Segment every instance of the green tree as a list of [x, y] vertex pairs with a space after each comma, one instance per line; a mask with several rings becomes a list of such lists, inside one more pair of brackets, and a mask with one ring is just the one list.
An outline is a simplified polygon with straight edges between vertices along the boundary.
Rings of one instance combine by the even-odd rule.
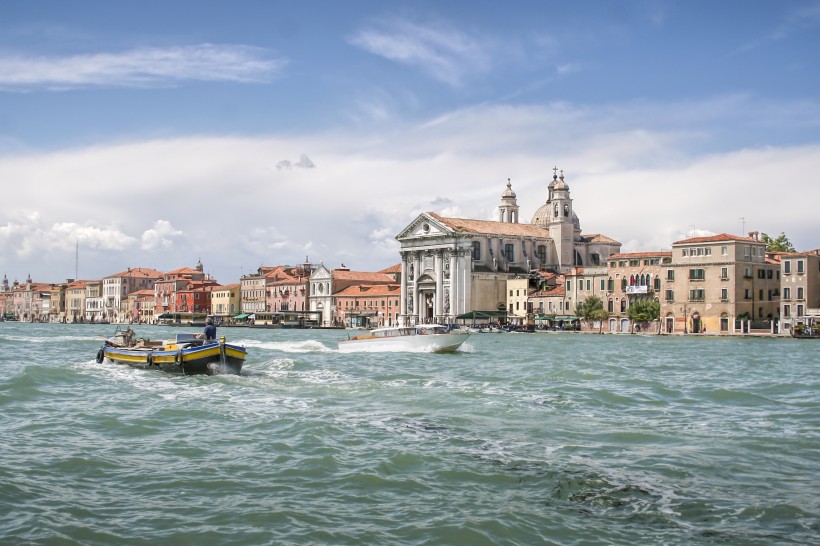
[[603, 323], [608, 319], [609, 315], [608, 311], [602, 307], [601, 308], [593, 310], [591, 314], [590, 313], [590, 318], [594, 321], [599, 321], [599, 335], [602, 331]]
[[767, 244], [766, 251], [781, 252], [794, 252], [795, 249], [785, 233], [781, 232], [781, 234], [775, 238], [770, 237], [767, 233], [761, 233], [761, 240]]
[[640, 324], [651, 323], [659, 320], [660, 316], [660, 304], [658, 301], [650, 300], [637, 300], [630, 303], [627, 314], [633, 325], [637, 323]]
[[593, 295], [578, 303], [576, 310], [576, 314], [586, 322], [588, 327], [591, 327], [591, 321], [601, 321], [606, 320], [608, 314], [604, 308], [603, 303], [600, 297]]

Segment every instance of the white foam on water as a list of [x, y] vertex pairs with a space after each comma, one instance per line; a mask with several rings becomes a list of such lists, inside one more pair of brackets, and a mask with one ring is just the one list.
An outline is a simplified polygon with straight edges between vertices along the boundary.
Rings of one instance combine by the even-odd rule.
[[334, 349], [329, 348], [317, 340], [288, 341], [276, 342], [270, 342], [254, 340], [238, 340], [235, 344], [243, 345], [247, 348], [252, 348], [294, 353], [334, 352]]

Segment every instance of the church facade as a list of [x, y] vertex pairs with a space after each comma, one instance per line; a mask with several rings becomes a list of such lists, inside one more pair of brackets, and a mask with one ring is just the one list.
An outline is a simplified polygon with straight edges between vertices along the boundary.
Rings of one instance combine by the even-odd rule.
[[579, 218], [574, 211], [569, 187], [562, 172], [560, 178], [556, 173], [548, 187], [547, 201], [535, 212], [530, 223], [520, 223], [517, 199], [509, 181], [501, 197], [496, 221], [444, 217], [432, 212], [422, 213], [395, 237], [401, 245], [401, 294], [399, 322], [404, 325], [433, 322], [454, 322], [457, 316], [475, 312], [487, 314], [504, 312], [507, 303], [506, 285], [507, 279], [524, 278], [537, 271], [565, 272], [577, 267], [602, 265], [610, 255], [620, 252], [620, 243], [600, 234], [582, 235]]

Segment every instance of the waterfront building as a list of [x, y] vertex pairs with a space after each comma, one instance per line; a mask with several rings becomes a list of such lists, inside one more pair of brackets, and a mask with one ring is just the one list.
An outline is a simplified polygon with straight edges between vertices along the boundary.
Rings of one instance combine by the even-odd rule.
[[103, 285], [102, 280], [88, 280], [85, 285], [85, 322], [94, 322], [109, 321], [109, 318], [105, 314], [104, 298], [102, 288]]
[[227, 285], [214, 287], [211, 297], [211, 314], [220, 319], [225, 320], [239, 313], [240, 307], [240, 289], [241, 285], [237, 283]]
[[797, 253], [785, 253], [780, 256], [781, 289], [780, 312], [782, 319], [781, 333], [789, 334], [795, 326], [801, 325], [815, 327], [820, 323], [820, 250]]
[[607, 332], [632, 332], [634, 327], [628, 316], [628, 309], [633, 302], [643, 300], [661, 301], [664, 277], [672, 262], [672, 251], [655, 251], [653, 252], [643, 252], [621, 253], [610, 256], [608, 261], [607, 280], [607, 289], [602, 298], [609, 315]]
[[[570, 321], [580, 328], [586, 326], [582, 318], [578, 316], [577, 311], [580, 304], [591, 296], [597, 296], [606, 307], [608, 270], [605, 264], [599, 266], [583, 267], [574, 268], [565, 274], [564, 321]], [[597, 331], [601, 329], [596, 323], [593, 328]]]
[[141, 324], [151, 324], [155, 322], [154, 315], [156, 303], [154, 290], [151, 288], [128, 293], [127, 304], [128, 311], [126, 321]]
[[[166, 314], [165, 318], [173, 318], [168, 316], [181, 312], [176, 308], [177, 304], [176, 291], [187, 289], [192, 281], [202, 281], [206, 279], [202, 263], [198, 261], [195, 268], [184, 267], [175, 269], [164, 274], [161, 280], [157, 280], [154, 284], [155, 304], [154, 312], [157, 319]], [[215, 280], [211, 282], [218, 284]]]
[[529, 324], [528, 316], [532, 314], [531, 306], [529, 301], [530, 285], [530, 279], [528, 275], [520, 275], [507, 280], [506, 286], [507, 294], [507, 321], [512, 324], [520, 325]]
[[539, 272], [534, 286], [529, 296], [528, 306], [532, 308], [535, 323], [538, 328], [556, 328], [571, 327], [574, 317], [570, 314], [566, 296], [566, 275], [549, 272]]
[[66, 321], [74, 323], [85, 321], [85, 313], [86, 305], [85, 301], [86, 293], [86, 289], [88, 281], [84, 280], [75, 280], [67, 284], [65, 293], [66, 305]]
[[388, 284], [368, 285], [360, 284], [352, 285], [336, 293], [334, 297], [336, 312], [339, 321], [346, 327], [353, 327], [370, 328], [396, 325], [398, 320], [400, 299], [400, 284]]
[[384, 272], [368, 272], [352, 271], [344, 266], [331, 270], [321, 263], [311, 273], [309, 281], [310, 285], [309, 294], [309, 309], [318, 319], [321, 326], [340, 326], [344, 324], [335, 296], [349, 287], [358, 286], [367, 286], [396, 284], [395, 278], [392, 274]]
[[300, 266], [278, 266], [272, 271], [266, 274], [266, 309], [273, 313], [286, 313], [290, 316], [303, 315], [307, 308], [307, 293], [309, 286], [309, 279], [312, 267], [307, 261]]
[[265, 275], [276, 268], [260, 266], [256, 274], [249, 274], [240, 276], [240, 314], [245, 315], [245, 317], [266, 311], [266, 287], [267, 281]]
[[661, 304], [662, 329], [666, 332], [694, 333], [698, 332], [747, 333], [751, 330], [775, 332], [780, 312], [780, 264], [766, 257], [766, 243], [759, 240], [754, 232], [748, 237], [722, 234], [706, 237], [695, 237], [675, 242], [672, 246], [672, 261], [665, 266]]
[[498, 207], [498, 221], [493, 221], [444, 217], [432, 212], [422, 213], [395, 237], [401, 243], [401, 305], [400, 320], [403, 325], [421, 322], [455, 322], [456, 318], [478, 312], [488, 315], [508, 310], [507, 281], [534, 271], [568, 272], [574, 267], [602, 265], [610, 255], [620, 251], [620, 243], [601, 234], [582, 235], [580, 224], [563, 172], [560, 177], [556, 173], [547, 188], [547, 201], [537, 210], [529, 224], [519, 223], [519, 207], [509, 179]]
[[105, 314], [111, 322], [125, 322], [134, 318], [129, 314], [128, 295], [139, 290], [153, 289], [156, 282], [164, 278], [164, 274], [156, 269], [136, 267], [103, 278], [103, 302]]

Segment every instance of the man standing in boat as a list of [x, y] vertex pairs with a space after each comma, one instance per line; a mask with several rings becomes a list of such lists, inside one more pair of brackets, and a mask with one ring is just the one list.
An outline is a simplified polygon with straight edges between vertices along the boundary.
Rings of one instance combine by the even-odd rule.
[[216, 336], [217, 330], [214, 324], [213, 318], [209, 317], [206, 320], [206, 325], [203, 334], [200, 334], [196, 337], [204, 338], [206, 343], [212, 342], [216, 342]]

